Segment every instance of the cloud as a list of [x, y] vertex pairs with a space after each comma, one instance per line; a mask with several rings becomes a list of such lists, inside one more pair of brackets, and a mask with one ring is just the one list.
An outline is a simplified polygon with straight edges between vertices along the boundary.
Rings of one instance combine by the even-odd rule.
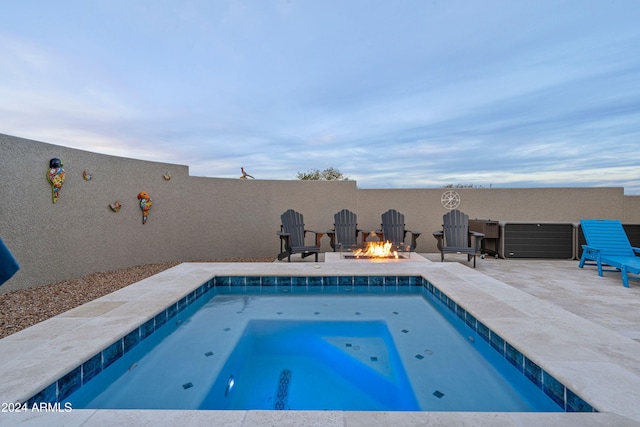
[[240, 165], [261, 179], [293, 179], [298, 171], [336, 167], [364, 188], [435, 187], [454, 183], [508, 186], [625, 186], [625, 192], [640, 194], [637, 141], [640, 135], [640, 88], [636, 83], [640, 64], [640, 31], [633, 17], [640, 7], [636, 2], [593, 3], [587, 8], [572, 2], [545, 1], [523, 4], [497, 0], [464, 3], [464, 7], [441, 1], [377, 2], [305, 2], [293, 1], [218, 2], [119, 2], [43, 5], [37, 16], [19, 2], [6, 6], [0, 21], [0, 114], [2, 121], [0, 132], [108, 154], [189, 165], [191, 175], [237, 178]]

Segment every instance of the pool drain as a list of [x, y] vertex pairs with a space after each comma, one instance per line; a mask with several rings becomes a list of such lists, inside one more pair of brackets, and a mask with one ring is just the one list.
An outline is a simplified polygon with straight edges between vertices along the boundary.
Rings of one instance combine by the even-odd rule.
[[292, 374], [290, 370], [286, 369], [281, 371], [279, 378], [278, 385], [274, 407], [275, 410], [284, 410], [286, 405], [291, 377]]

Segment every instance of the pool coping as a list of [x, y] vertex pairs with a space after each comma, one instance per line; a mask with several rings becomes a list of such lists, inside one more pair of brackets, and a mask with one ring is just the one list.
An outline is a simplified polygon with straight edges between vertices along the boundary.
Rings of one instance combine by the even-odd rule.
[[[104, 348], [154, 316], [160, 310], [182, 299], [214, 276], [271, 276], [414, 275], [423, 276], [472, 315], [478, 318], [568, 387], [575, 391], [601, 413], [583, 415], [594, 421], [616, 416], [616, 424], [620, 422], [619, 415], [640, 422], [640, 411], [636, 403], [640, 382], [637, 367], [640, 362], [640, 344], [630, 339], [460, 264], [454, 263], [404, 263], [400, 264], [362, 263], [308, 263], [185, 263], [0, 340], [0, 354], [4, 355], [0, 367], [3, 382], [0, 386], [0, 403], [27, 399]], [[72, 410], [55, 416], [89, 419], [105, 416], [110, 411], [123, 416], [123, 411]], [[585, 420], [572, 414], [544, 414], [564, 424], [578, 419], [583, 426]], [[362, 412], [354, 413], [331, 411], [340, 414], [339, 419], [366, 419]], [[261, 413], [268, 419], [277, 416], [265, 411], [230, 411], [244, 414], [241, 419]], [[39, 418], [38, 413], [11, 414], [22, 419]], [[126, 411], [132, 415], [136, 412], [146, 420], [150, 411]], [[409, 413], [416, 420], [433, 412]], [[389, 413], [391, 417], [408, 417], [406, 413]], [[513, 413], [499, 413], [498, 417], [515, 417]], [[522, 414], [523, 419], [531, 419], [531, 414]], [[303, 414], [314, 411], [295, 411]]]

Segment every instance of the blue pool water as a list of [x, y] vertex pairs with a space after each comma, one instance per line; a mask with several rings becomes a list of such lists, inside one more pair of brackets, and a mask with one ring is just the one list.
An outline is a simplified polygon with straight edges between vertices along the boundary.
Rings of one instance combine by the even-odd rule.
[[209, 294], [190, 306], [65, 399], [76, 408], [199, 409], [388, 410], [471, 411], [564, 411], [543, 390], [494, 348], [492, 341], [486, 339], [438, 298], [421, 286], [383, 287], [353, 286], [348, 292], [306, 288], [300, 292], [248, 286], [244, 287], [214, 287]]

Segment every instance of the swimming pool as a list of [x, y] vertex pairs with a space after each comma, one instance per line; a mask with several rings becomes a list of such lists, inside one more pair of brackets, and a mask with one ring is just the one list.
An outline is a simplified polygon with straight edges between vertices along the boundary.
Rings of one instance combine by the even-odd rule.
[[[440, 305], [441, 310], [462, 333], [461, 337], [467, 346], [486, 347], [481, 351], [490, 350], [487, 354], [505, 362], [510, 366], [515, 378], [518, 378], [549, 396], [559, 405], [555, 410], [583, 410], [592, 411], [591, 407], [548, 374], [486, 327], [427, 281], [420, 277], [392, 276], [353, 276], [346, 277], [217, 277], [194, 292], [160, 314], [153, 319], [156, 326], [160, 325], [154, 334], [149, 333], [151, 326], [147, 323], [123, 338], [122, 342], [116, 346], [122, 351], [105, 349], [106, 353], [101, 355], [100, 359], [108, 361], [109, 365], [119, 363], [130, 367], [127, 357], [119, 357], [114, 363], [112, 353], [119, 353], [128, 357], [143, 348], [137, 344], [142, 336], [152, 340], [163, 335], [162, 326], [175, 317], [180, 323], [186, 323], [182, 314], [189, 302], [199, 301], [198, 294], [202, 295], [209, 294], [208, 289], [213, 288], [214, 293], [231, 293], [240, 288], [247, 295], [288, 293], [288, 297], [311, 292], [324, 294], [329, 291], [342, 296], [339, 300], [348, 300], [343, 294], [353, 295], [364, 285], [369, 295], [384, 295], [386, 299], [391, 294], [406, 293], [417, 289], [435, 304]], [[56, 395], [61, 390], [65, 393], [71, 389], [78, 390], [99, 382], [97, 377], [91, 381], [84, 381], [85, 370], [89, 375], [98, 369], [90, 365], [87, 370], [81, 369], [83, 387], [71, 386], [68, 378], [59, 380]], [[420, 352], [411, 356], [416, 362], [433, 360], [440, 353], [424, 347]], [[440, 402], [449, 402], [451, 395], [435, 388], [431, 394]], [[186, 391], [197, 388], [185, 381]], [[431, 408], [428, 410], [460, 410], [462, 409]], [[413, 337], [410, 328], [409, 333], [401, 332], [405, 337]], [[362, 319], [363, 312], [359, 315], [353, 311], [352, 315]], [[413, 380], [417, 375], [413, 372], [407, 376]], [[363, 299], [364, 294], [358, 294], [357, 300]], [[312, 317], [319, 315], [314, 312], [308, 315]], [[131, 371], [140, 369], [140, 364]], [[70, 393], [62, 399], [70, 397]]]

